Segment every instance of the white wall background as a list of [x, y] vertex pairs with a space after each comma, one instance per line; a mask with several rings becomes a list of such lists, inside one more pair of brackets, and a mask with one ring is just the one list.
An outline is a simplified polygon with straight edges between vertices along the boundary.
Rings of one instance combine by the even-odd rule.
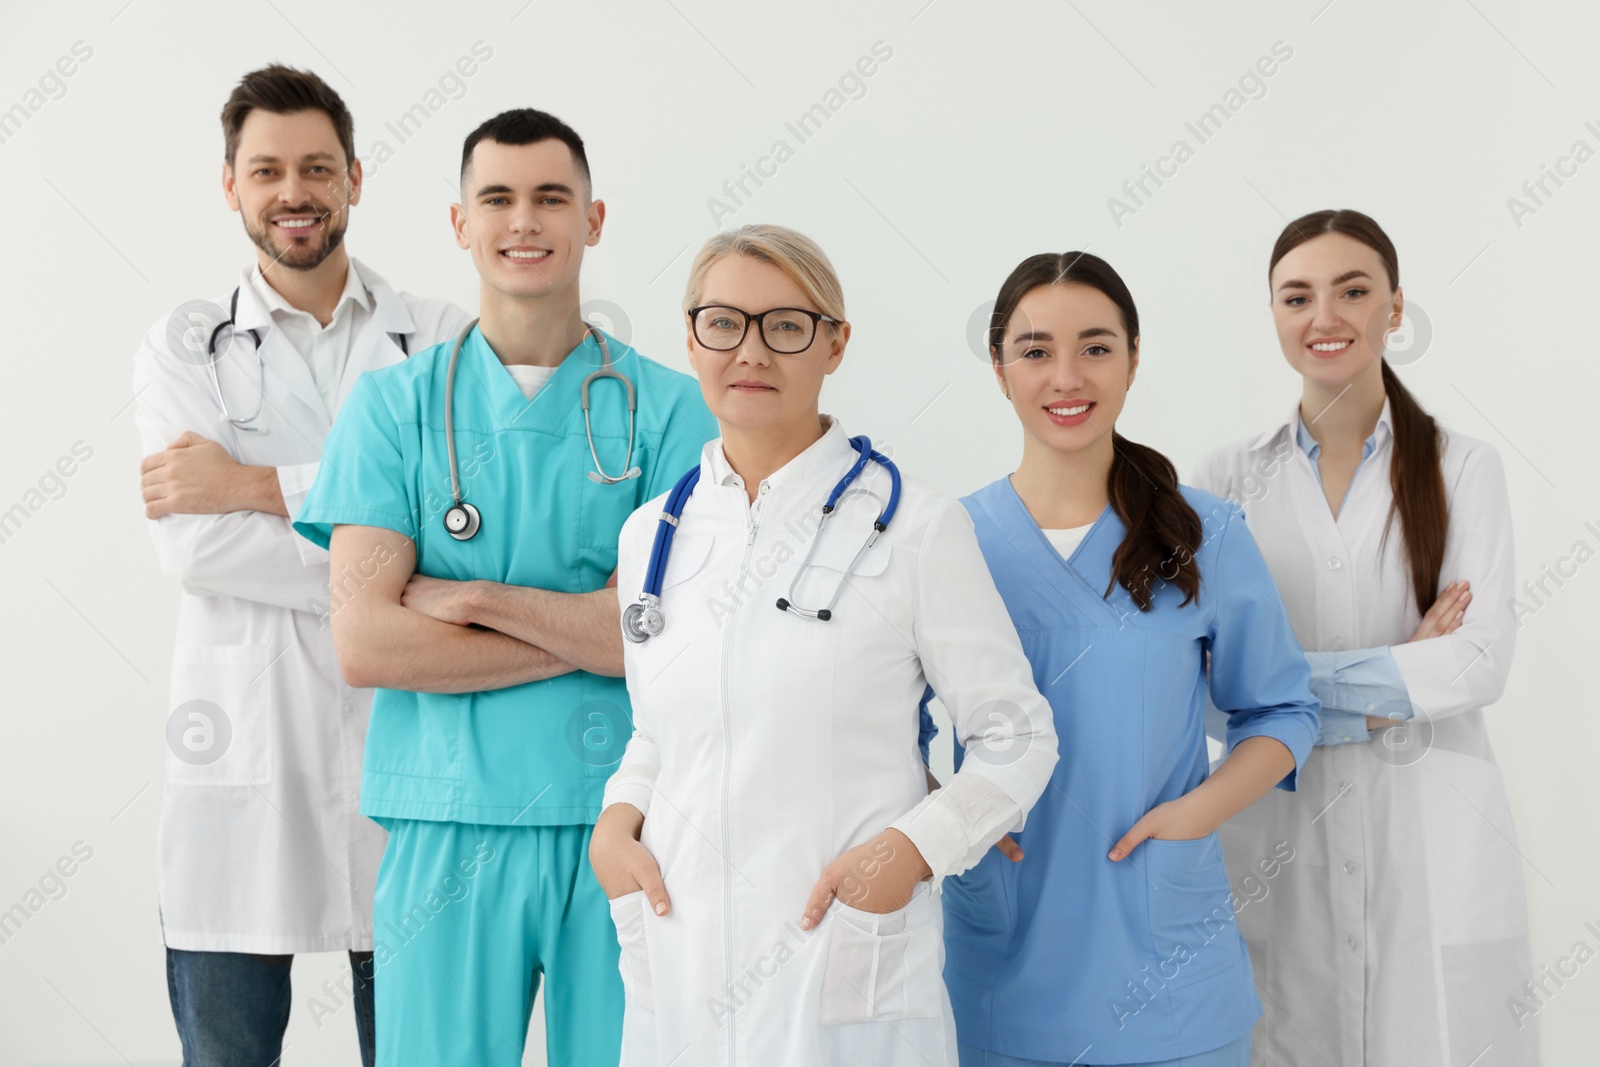
[[[241, 73], [275, 59], [316, 69], [348, 100], [364, 157], [385, 139], [395, 156], [373, 169], [350, 229], [349, 247], [400, 287], [474, 306], [477, 278], [446, 228], [461, 138], [487, 115], [533, 105], [561, 115], [584, 135], [609, 224], [585, 274], [586, 296], [623, 307], [639, 348], [685, 370], [678, 301], [692, 250], [716, 229], [755, 220], [789, 223], [819, 239], [844, 277], [856, 337], [825, 407], [893, 446], [902, 467], [955, 494], [1009, 472], [1020, 451], [1013, 419], [967, 340], [970, 317], [1025, 254], [1086, 247], [1112, 261], [1128, 279], [1144, 316], [1141, 376], [1121, 429], [1168, 452], [1185, 472], [1202, 452], [1283, 418], [1298, 392], [1272, 334], [1264, 279], [1270, 245], [1285, 221], [1317, 207], [1358, 207], [1382, 221], [1399, 246], [1407, 298], [1431, 320], [1432, 342], [1402, 376], [1444, 423], [1497, 446], [1509, 471], [1521, 577], [1534, 578], [1581, 542], [1600, 550], [1600, 494], [1591, 447], [1600, 388], [1594, 326], [1600, 162], [1583, 165], [1518, 225], [1506, 201], [1581, 142], [1600, 150], [1599, 14], [1579, 0], [1353, 0], [965, 5], [949, 0], [789, 5], [786, 11], [708, 0], [563, 5], [546, 0], [440, 4], [282, 0], [246, 5], [144, 0], [45, 5], [0, 2], [0, 110], [20, 102], [33, 113], [0, 144], [0, 200], [8, 209], [0, 271], [6, 413], [0, 424], [0, 511], [21, 500], [79, 440], [94, 454], [0, 549], [6, 697], [0, 753], [0, 911], [19, 901], [80, 840], [93, 855], [0, 951], [0, 1064], [177, 1064], [153, 890], [167, 676], [178, 590], [158, 572], [140, 510], [130, 360], [143, 329], [185, 300], [223, 294], [253, 253], [220, 193], [219, 107]], [[1511, 686], [1490, 719], [1517, 821], [1532, 908], [1535, 968], [1553, 964], [1600, 923], [1595, 644], [1600, 565], [1587, 564], [1523, 625]], [[357, 1063], [349, 1011], [316, 1026], [309, 1001], [343, 964], [333, 955], [300, 958], [287, 1065]], [[1538, 1013], [1550, 1064], [1593, 1062], [1600, 1011], [1600, 962], [1583, 967]], [[403, 146], [384, 130], [480, 40], [494, 54]], [[1280, 40], [1293, 54], [1205, 145], [1185, 129]], [[786, 129], [881, 40], [893, 54], [806, 144]], [[1119, 226], [1106, 201], [1184, 138], [1194, 157]], [[715, 221], [707, 202], [783, 138], [795, 152], [732, 216]], [[93, 56], [34, 98], [41, 76], [81, 40]], [[526, 1063], [544, 1063], [538, 1023]]]

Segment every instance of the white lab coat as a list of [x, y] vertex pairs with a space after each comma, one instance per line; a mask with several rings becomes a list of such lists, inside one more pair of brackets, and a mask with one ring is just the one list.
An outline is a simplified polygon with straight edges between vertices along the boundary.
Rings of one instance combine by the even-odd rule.
[[[683, 513], [662, 588], [665, 632], [625, 651], [635, 730], [605, 797], [646, 811], [642, 840], [660, 863], [673, 911], [658, 918], [638, 891], [612, 901], [627, 997], [622, 1064], [921, 1067], [957, 1064], [954, 1023], [941, 974], [944, 954], [938, 878], [971, 867], [1004, 831], [1015, 829], [1046, 786], [1057, 757], [1053, 722], [962, 506], [907, 479], [896, 516], [856, 569], [829, 622], [803, 618], [776, 608], [812, 539], [821, 504], [857, 456], [835, 421], [819, 441], [762, 483], [752, 505], [715, 441], [705, 447], [700, 482]], [[936, 873], [903, 909], [879, 916], [836, 902], [810, 932], [798, 925], [810, 891], [827, 863], [893, 825], [905, 831]], [[793, 599], [808, 609], [825, 605], [888, 495], [888, 477], [873, 464], [839, 506]], [[931, 680], [968, 755], [959, 774], [930, 797], [918, 746], [919, 700]], [[627, 606], [638, 596], [663, 497], [634, 512], [621, 533], [618, 598]]]
[[[168, 514], [149, 523], [162, 570], [183, 585], [171, 676], [169, 713], [188, 705], [177, 730], [223, 754], [206, 765], [179, 759], [169, 751], [159, 841], [160, 913], [165, 944], [180, 949], [276, 954], [373, 948], [371, 894], [386, 835], [358, 811], [358, 790], [371, 691], [347, 687], [337, 670], [328, 619], [329, 554], [295, 533], [286, 517], [249, 511], [215, 515]], [[261, 330], [266, 393], [257, 434], [218, 424], [219, 408], [204, 366], [171, 351], [166, 318], [151, 327], [135, 359], [136, 416], [144, 455], [163, 450], [186, 429], [219, 441], [239, 463], [275, 467], [291, 515], [313, 482], [331, 420], [307, 362], [274, 325], [245, 272], [241, 277], [236, 322], [241, 336], [218, 363], [221, 384], [235, 418], [254, 413], [258, 395], [256, 354], [244, 330]], [[381, 278], [352, 259], [374, 304], [353, 342], [336, 397], [341, 404], [360, 374], [404, 358], [389, 334], [404, 334], [413, 353], [452, 337], [470, 320], [453, 304], [395, 293]], [[230, 293], [214, 301], [226, 311]]]
[[[1201, 460], [1192, 483], [1241, 503], [1315, 674], [1318, 654], [1389, 646], [1416, 712], [1410, 735], [1318, 747], [1301, 769], [1296, 792], [1271, 791], [1222, 829], [1232, 883], [1245, 902], [1237, 909], [1266, 1011], [1254, 1032], [1253, 1063], [1503, 1067], [1538, 1063], [1536, 1031], [1531, 1019], [1515, 1020], [1507, 1004], [1532, 976], [1522, 856], [1481, 710], [1501, 697], [1517, 633], [1511, 515], [1502, 463], [1490, 444], [1446, 432], [1441, 462], [1451, 518], [1439, 585], [1466, 578], [1474, 596], [1463, 625], [1450, 636], [1407, 643], [1420, 622], [1397, 524], [1379, 548], [1392, 494], [1388, 475], [1393, 446], [1386, 403], [1373, 452], [1360, 467], [1335, 521], [1310, 460], [1295, 442], [1295, 416], [1259, 437], [1219, 449]], [[1265, 882], [1261, 865], [1284, 842], [1294, 857]]]

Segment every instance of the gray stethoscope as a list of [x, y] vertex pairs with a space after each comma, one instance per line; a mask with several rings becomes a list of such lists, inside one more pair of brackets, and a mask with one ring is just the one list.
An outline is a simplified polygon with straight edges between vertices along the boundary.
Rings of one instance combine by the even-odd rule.
[[[826, 622], [832, 618], [832, 611], [859, 562], [889, 525], [897, 509], [901, 490], [901, 476], [895, 463], [873, 448], [868, 437], [861, 435], [848, 439], [859, 457], [832, 490], [821, 510], [815, 535], [790, 585], [787, 596], [776, 600], [777, 609]], [[871, 461], [880, 465], [890, 476], [890, 494], [861, 548], [857, 551], [825, 607], [805, 610], [794, 603], [795, 590], [803, 574], [810, 567], [827, 522], [843, 494]], [[625, 609], [622, 618], [623, 635], [631, 642], [640, 643], [664, 631], [664, 616], [661, 606], [662, 585], [672, 545], [685, 506], [699, 480], [702, 468], [697, 465], [682, 476], [666, 497], [647, 564], [644, 584], [639, 600]]]
[[[585, 327], [600, 345], [602, 360], [600, 368], [586, 376], [581, 385], [580, 399], [588, 445], [596, 469], [588, 472], [589, 479], [597, 483], [610, 485], [641, 476], [640, 468], [630, 465], [635, 438], [634, 427], [636, 400], [634, 384], [612, 364], [608, 343], [602, 331], [586, 323]], [[628, 443], [622, 474], [614, 476], [605, 471], [598, 457], [591, 425], [589, 391], [591, 382], [603, 378], [619, 380], [626, 388], [628, 409]], [[450, 356], [445, 385], [444, 422], [453, 505], [445, 511], [443, 520], [446, 531], [456, 540], [465, 541], [474, 537], [482, 525], [479, 509], [464, 500], [461, 492], [453, 429], [453, 388], [457, 364], [462, 345], [480, 320], [474, 319], [456, 339]]]
[[[264, 359], [261, 353], [262, 337], [255, 327], [246, 331], [252, 340], [258, 365], [258, 404], [255, 412], [246, 418], [236, 418], [229, 410], [221, 385], [220, 374], [217, 368], [217, 344], [223, 330], [234, 326], [240, 289], [236, 287], [231, 298], [228, 318], [213, 329], [207, 343], [207, 362], [208, 380], [212, 386], [219, 409], [218, 423], [222, 426], [232, 426], [238, 430], [267, 435], [269, 427], [253, 425], [262, 413], [264, 405]], [[400, 349], [404, 356], [410, 356], [405, 334], [390, 334], [391, 339]]]

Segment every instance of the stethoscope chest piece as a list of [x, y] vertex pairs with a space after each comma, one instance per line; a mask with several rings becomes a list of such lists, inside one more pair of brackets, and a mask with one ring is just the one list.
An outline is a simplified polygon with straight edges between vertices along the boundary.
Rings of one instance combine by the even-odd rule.
[[[895, 464], [881, 453], [874, 450], [868, 437], [859, 436], [849, 439], [859, 458], [833, 489], [822, 508], [816, 532], [785, 596], [775, 602], [780, 611], [826, 622], [833, 618], [833, 610], [859, 563], [886, 530], [897, 509], [901, 490], [901, 477]], [[813, 610], [800, 607], [793, 602], [801, 574], [810, 566], [827, 521], [839, 504], [840, 498], [871, 461], [879, 464], [890, 476], [889, 500], [881, 509], [872, 530], [848, 566], [826, 606]], [[660, 602], [667, 561], [683, 510], [701, 475], [700, 465], [690, 469], [667, 495], [647, 565], [644, 584], [639, 600], [623, 609], [622, 619], [624, 636], [629, 642], [640, 643], [663, 632], [664, 620]]]
[[625, 638], [634, 643], [642, 643], [651, 637], [659, 636], [664, 630], [664, 616], [658, 604], [657, 597], [641, 597], [640, 601], [629, 605], [623, 612], [623, 631]]
[[[589, 479], [602, 484], [615, 484], [640, 477], [640, 468], [632, 465], [636, 395], [632, 381], [613, 367], [608, 343], [604, 335], [592, 326], [586, 326], [601, 350], [602, 367], [584, 379], [581, 388], [581, 402], [587, 441], [596, 470], [588, 472]], [[621, 475], [608, 475], [600, 465], [590, 422], [589, 387], [591, 381], [603, 377], [615, 378], [626, 386], [628, 411], [628, 448]], [[447, 533], [457, 541], [468, 541], [478, 533], [481, 525], [480, 513], [473, 505], [463, 500], [459, 468], [456, 455], [453, 416], [453, 393], [457, 366], [463, 344], [479, 323], [475, 318], [455, 339], [446, 371], [444, 403], [444, 430], [453, 504], [445, 512], [443, 520]]]
[[450, 536], [459, 541], [469, 540], [479, 532], [481, 521], [479, 512], [472, 504], [461, 501], [457, 501], [444, 514], [444, 525]]

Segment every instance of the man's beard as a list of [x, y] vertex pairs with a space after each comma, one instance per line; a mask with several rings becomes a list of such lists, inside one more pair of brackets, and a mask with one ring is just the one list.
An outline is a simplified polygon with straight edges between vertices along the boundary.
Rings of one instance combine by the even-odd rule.
[[[287, 238], [291, 242], [286, 251], [273, 247], [271, 232], [273, 223], [269, 221], [261, 232], [254, 231], [246, 222], [245, 227], [247, 234], [256, 246], [268, 255], [275, 262], [295, 271], [310, 271], [317, 267], [341, 245], [347, 224], [341, 225], [336, 229], [331, 226], [334, 214], [317, 211], [318, 215], [325, 215], [323, 236], [319, 245], [298, 245], [293, 237]], [[292, 212], [284, 214], [299, 214], [302, 212]]]

